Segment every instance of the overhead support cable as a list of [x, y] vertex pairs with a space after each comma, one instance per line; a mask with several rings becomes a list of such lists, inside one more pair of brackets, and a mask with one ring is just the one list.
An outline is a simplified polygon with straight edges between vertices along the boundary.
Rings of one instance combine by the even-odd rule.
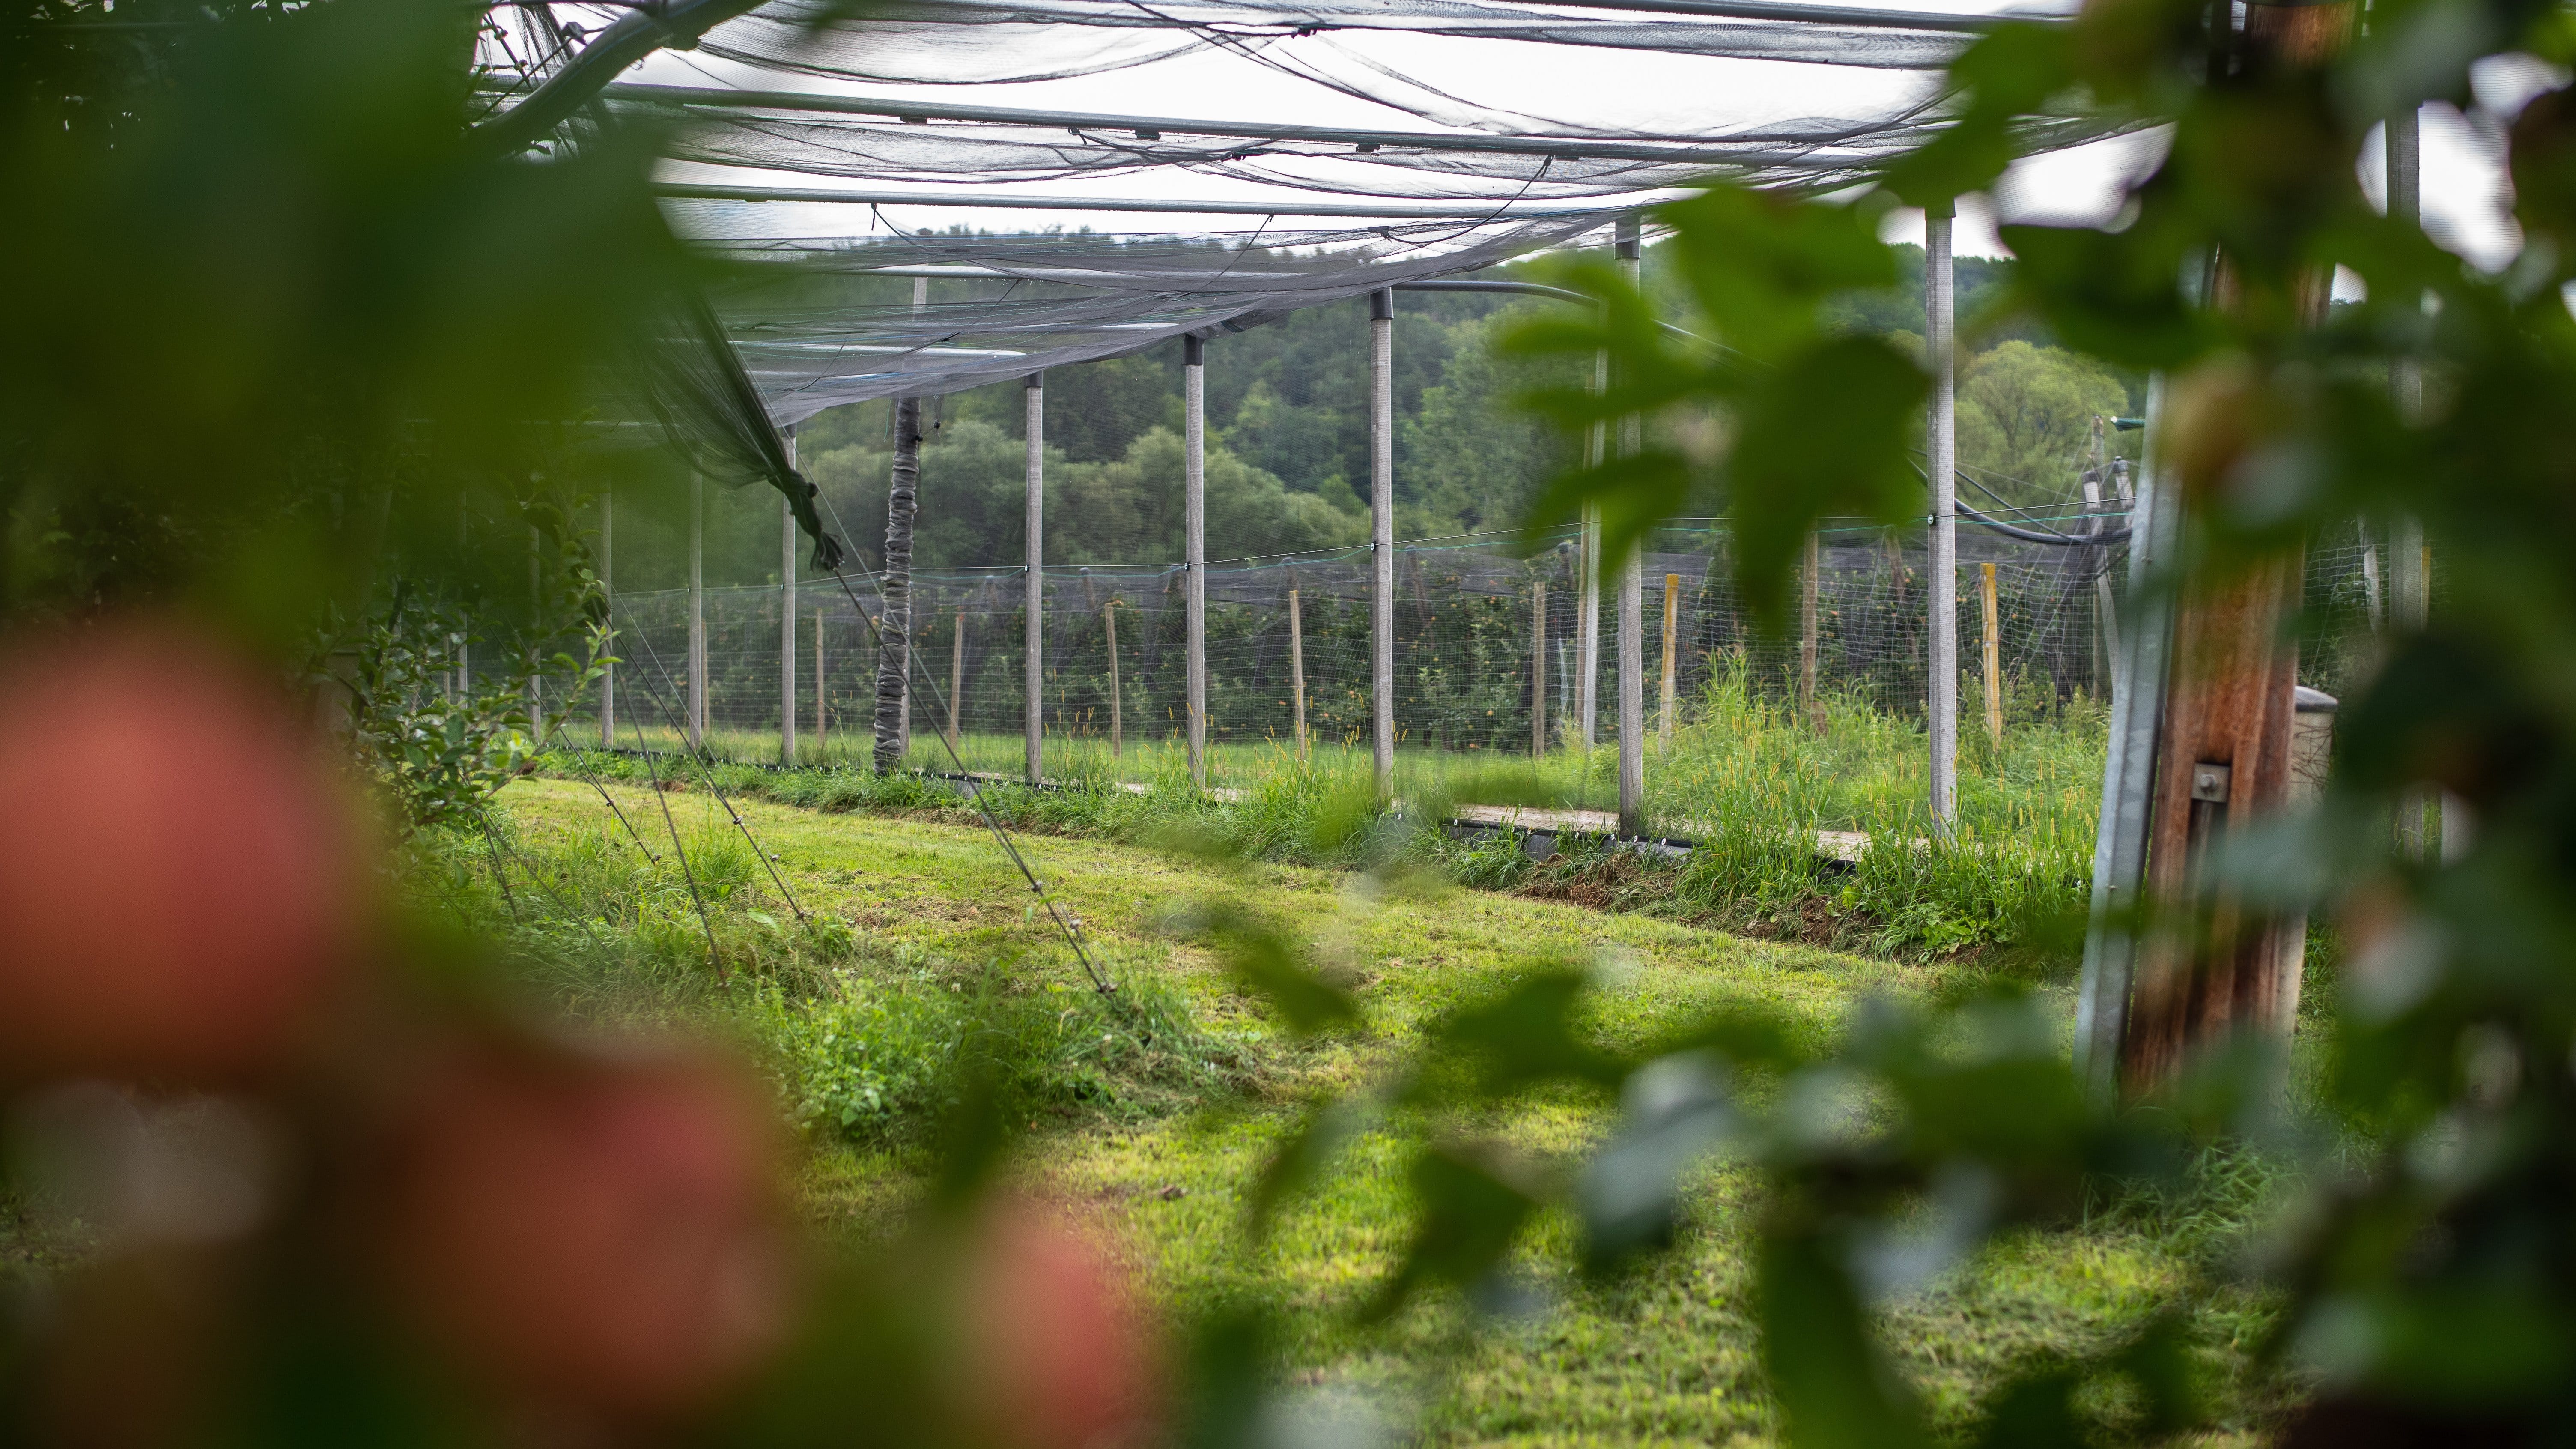
[[[920, 99], [619, 83], [604, 92], [611, 101], [694, 110], [797, 112], [888, 118], [915, 124], [939, 121], [1010, 125], [1084, 132], [1123, 132], [1138, 140], [1157, 141], [1168, 135], [1345, 145], [1369, 151], [1385, 148], [1584, 160], [1620, 160], [1717, 166], [1744, 165], [1821, 170], [1847, 170], [1849, 160], [1814, 154], [1815, 137], [1793, 133], [1708, 138], [1710, 144], [1641, 143], [1538, 136], [1503, 136], [1220, 121], [973, 105]], [[1771, 142], [1804, 143], [1800, 150], [1748, 151], [1747, 146]]]
[[831, 189], [668, 182], [654, 185], [656, 194], [670, 199], [878, 206], [917, 206], [1214, 215], [1472, 221], [1599, 217], [1603, 223], [1639, 206], [1658, 204], [1663, 198], [1620, 204], [1516, 206], [1473, 200], [1447, 204], [1394, 205], [1379, 203], [1237, 201], [1045, 195], [988, 191], [925, 192]]
[[2016, 12], [1971, 14], [1805, 4], [1790, 0], [1568, 0], [1568, 8], [1574, 8], [1726, 19], [1780, 21], [1826, 26], [1985, 34], [2009, 22], [2061, 26], [2071, 22], [2072, 15]]

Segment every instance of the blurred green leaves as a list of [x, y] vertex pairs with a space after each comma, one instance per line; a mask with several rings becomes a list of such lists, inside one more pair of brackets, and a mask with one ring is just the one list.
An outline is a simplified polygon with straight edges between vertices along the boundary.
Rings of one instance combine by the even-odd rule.
[[0, 178], [19, 221], [0, 235], [0, 274], [12, 278], [13, 304], [0, 312], [0, 503], [10, 520], [0, 596], [15, 611], [189, 600], [286, 650], [312, 628], [324, 599], [354, 608], [389, 570], [450, 591], [524, 599], [525, 552], [459, 536], [459, 513], [512, 514], [535, 481], [567, 482], [628, 358], [655, 344], [657, 306], [697, 272], [665, 228], [645, 185], [650, 136], [606, 137], [540, 165], [491, 158], [464, 137], [474, 13], [418, 0], [339, 0], [295, 9], [119, 6], [108, 30], [48, 29], [23, 57], [0, 119]]
[[1895, 256], [1874, 234], [1875, 212], [1721, 185], [1661, 209], [1689, 296], [1691, 329], [1668, 329], [1622, 272], [1594, 261], [1566, 266], [1558, 280], [1594, 300], [1591, 316], [1554, 315], [1527, 323], [1501, 344], [1518, 355], [1578, 357], [1596, 351], [1608, 360], [1608, 385], [1598, 390], [1563, 388], [1531, 394], [1527, 403], [1564, 428], [1620, 435], [1635, 418], [1660, 418], [1673, 425], [1633, 452], [1613, 446], [1594, 464], [1555, 478], [1534, 505], [1527, 523], [1534, 529], [1575, 520], [1587, 506], [1600, 512], [1604, 557], [1616, 560], [1637, 547], [1647, 530], [1705, 490], [1721, 495], [1738, 527], [1741, 575], [1758, 619], [1780, 619], [1796, 552], [1816, 517], [1842, 512], [1894, 523], [1919, 506], [1920, 486], [1904, 452], [1928, 385], [1923, 373], [1884, 338], [1832, 335], [1820, 320], [1823, 303], [1839, 293], [1894, 284]]

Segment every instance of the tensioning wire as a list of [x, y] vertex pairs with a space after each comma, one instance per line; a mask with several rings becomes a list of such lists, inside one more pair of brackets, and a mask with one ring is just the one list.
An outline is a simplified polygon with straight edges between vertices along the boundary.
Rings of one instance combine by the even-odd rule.
[[[1047, 891], [985, 799], [980, 783], [973, 778], [946, 732], [935, 732], [993, 837], [1054, 920], [1098, 994], [1115, 995], [1115, 989], [1089, 955], [1080, 938], [1078, 926]], [[844, 571], [836, 565], [828, 570], [869, 632], [881, 660], [885, 641], [876, 620], [858, 599]], [[935, 711], [945, 700], [907, 638], [905, 652], [909, 669], [919, 675]], [[827, 495], [817, 493], [825, 508], [832, 510], [834, 527], [847, 531]], [[883, 607], [886, 603], [883, 586], [872, 572], [867, 575]]]
[[638, 752], [645, 762], [652, 791], [663, 814], [681, 867], [710, 949], [710, 963], [715, 969], [721, 982], [728, 974], [713, 934], [711, 922], [668, 804], [667, 793], [661, 787], [649, 743], [642, 735], [640, 724], [629, 721], [638, 743]]
[[[810, 924], [810, 919], [789, 889], [777, 867], [752, 833], [746, 821], [724, 793], [715, 778], [712, 757], [700, 741], [691, 747], [692, 757], [697, 760], [710, 789], [758, 857], [801, 924]], [[662, 694], [647, 676], [645, 683], [648, 695], [652, 698], [666, 725], [675, 729], [681, 739], [688, 740], [688, 732], [679, 726]], [[677, 686], [661, 663], [648, 637], [639, 629], [637, 638], [643, 643], [655, 670], [671, 688], [673, 696], [678, 693]]]

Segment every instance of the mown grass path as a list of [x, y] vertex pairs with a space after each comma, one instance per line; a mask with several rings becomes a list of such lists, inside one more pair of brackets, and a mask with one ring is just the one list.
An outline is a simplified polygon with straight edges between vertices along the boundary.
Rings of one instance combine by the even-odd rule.
[[[1463, 1304], [1432, 1304], [1375, 1329], [1353, 1319], [1409, 1238], [1399, 1160], [1390, 1139], [1363, 1134], [1339, 1175], [1284, 1216], [1264, 1246], [1248, 1242], [1243, 1203], [1268, 1151], [1305, 1100], [1360, 1084], [1404, 1047], [1417, 1024], [1540, 957], [1600, 962], [1599, 1030], [1629, 1040], [1719, 997], [1762, 999], [1829, 1034], [1865, 994], [1935, 989], [1942, 968], [1898, 965], [1801, 946], [1753, 942], [1660, 919], [1428, 884], [1371, 895], [1359, 876], [1289, 866], [1247, 865], [1072, 837], [1021, 836], [1023, 849], [1118, 973], [1155, 973], [1181, 987], [1203, 1022], [1246, 1039], [1263, 1070], [1247, 1096], [1137, 1123], [1075, 1120], [1034, 1124], [1023, 1170], [1036, 1189], [1075, 1204], [1117, 1240], [1153, 1296], [1178, 1315], [1253, 1295], [1288, 1310], [1288, 1363], [1319, 1396], [1364, 1396], [1390, 1423], [1442, 1444], [1772, 1443], [1778, 1428], [1760, 1377], [1745, 1246], [1758, 1183], [1724, 1165], [1705, 1171], [1682, 1244], [1643, 1272], [1612, 1285], [1577, 1281], [1570, 1223], [1547, 1221], [1526, 1258], [1529, 1300], [1471, 1338]], [[2230, 1385], [2261, 1310], [2247, 1294], [2204, 1285], [2213, 1229], [2199, 1219], [2135, 1211], [2108, 1213], [2082, 1229], [2018, 1236], [1888, 1304], [1887, 1343], [1947, 1426], [1959, 1426], [2006, 1368], [2115, 1334], [2165, 1306], [2188, 1310], [2216, 1382]], [[988, 834], [939, 821], [833, 815], [746, 801], [740, 808], [808, 911], [839, 919], [907, 957], [977, 969], [998, 960], [1030, 980], [1080, 984], [1077, 966]], [[1193, 900], [1242, 899], [1293, 925], [1325, 969], [1355, 986], [1370, 1018], [1363, 1032], [1321, 1043], [1291, 1042], [1206, 952], [1172, 940], [1157, 924]], [[830, 1230], [875, 1237], [911, 1195], [916, 1160], [825, 1141], [814, 1146], [801, 1183], [807, 1209]], [[1534, 1102], [1497, 1127], [1539, 1162], [1562, 1163], [1608, 1127], [1608, 1105], [1571, 1097]], [[596, 793], [580, 783], [527, 778], [502, 797], [528, 831], [618, 829]], [[706, 795], [670, 795], [685, 838], [729, 825]], [[662, 820], [649, 792], [612, 786], [633, 822], [658, 833]]]

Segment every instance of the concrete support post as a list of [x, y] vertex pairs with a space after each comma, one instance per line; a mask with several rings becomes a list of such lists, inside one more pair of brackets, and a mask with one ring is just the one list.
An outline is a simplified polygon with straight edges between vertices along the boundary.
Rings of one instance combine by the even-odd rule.
[[[780, 676], [781, 724], [780, 763], [792, 767], [798, 763], [797, 717], [800, 701], [797, 678], [798, 638], [797, 586], [798, 532], [791, 501], [781, 493], [782, 538]], [[791, 469], [796, 465], [796, 430], [792, 424], [782, 430], [785, 455]]]
[[[2422, 632], [2429, 620], [2429, 562], [2421, 521], [2409, 513], [2391, 520], [2388, 569], [2391, 633], [2400, 637]], [[2420, 114], [2414, 107], [2388, 118], [2385, 129], [2387, 215], [2394, 221], [2420, 227]], [[2425, 859], [2430, 846], [2435, 799], [2430, 791], [2412, 790], [2400, 799], [2397, 818], [2398, 847], [2409, 859]], [[2390, 379], [2393, 403], [2402, 419], [2412, 424], [2422, 418], [2423, 380], [2419, 362], [2402, 355], [2392, 361]], [[2443, 824], [2448, 825], [2449, 801], [2444, 801]]]
[[1381, 797], [1393, 792], [1395, 729], [1393, 482], [1392, 345], [1393, 291], [1381, 290], [1371, 295], [1371, 355], [1372, 679], [1372, 728], [1374, 779]]
[[1207, 730], [1206, 623], [1204, 508], [1205, 421], [1203, 340], [1196, 336], [1184, 337], [1185, 462], [1184, 489], [1185, 615], [1187, 716], [1187, 762], [1192, 781], [1203, 790], [1209, 781], [1205, 756]]
[[1955, 502], [1955, 380], [1952, 255], [1953, 207], [1945, 203], [1926, 210], [1926, 280], [1927, 340], [1933, 381], [1927, 430], [1927, 473], [1930, 485], [1928, 586], [1928, 729], [1930, 749], [1930, 813], [1935, 834], [1947, 839], [1955, 820], [1958, 692]]
[[1032, 786], [1043, 782], [1044, 632], [1044, 393], [1042, 372], [1028, 376], [1025, 388], [1026, 478], [1025, 525], [1024, 734], [1025, 776]]
[[[1644, 833], [1644, 741], [1646, 729], [1644, 702], [1642, 544], [1631, 546], [1617, 562], [1619, 596], [1616, 646], [1618, 705], [1618, 786], [1620, 831], [1631, 836]], [[1633, 215], [1618, 222], [1615, 246], [1619, 262], [1633, 286], [1641, 286], [1641, 225]], [[1618, 451], [1622, 457], [1635, 455], [1642, 446], [1642, 419], [1632, 414], [1619, 419]]]

